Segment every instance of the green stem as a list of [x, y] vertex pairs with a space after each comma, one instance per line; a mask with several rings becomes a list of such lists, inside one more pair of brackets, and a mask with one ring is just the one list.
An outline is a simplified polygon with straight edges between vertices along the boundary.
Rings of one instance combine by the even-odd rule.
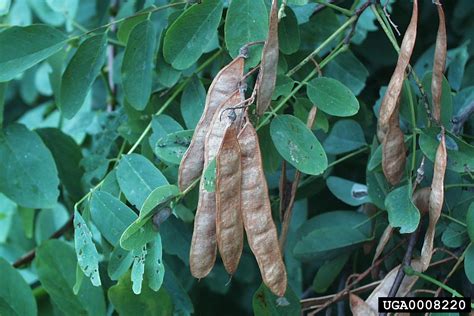
[[[258, 130], [262, 127], [269, 121], [271, 117], [275, 115], [277, 111], [278, 111], [305, 85], [318, 73], [318, 69], [315, 69], [302, 80], [304, 81], [299, 82], [295, 88], [283, 99], [279, 102], [277, 106], [270, 111], [268, 115], [257, 125], [256, 130]], [[338, 45], [339, 49], [335, 50], [324, 59], [319, 65], [319, 70], [323, 68], [327, 63], [333, 59], [339, 54], [347, 49], [347, 45], [341, 45], [343, 46]]]
[[356, 151], [352, 152], [345, 156], [341, 157], [341, 158], [334, 161], [328, 165], [328, 169], [350, 158], [366, 151], [370, 148], [369, 146], [365, 146], [360, 149]]
[[[167, 100], [164, 104], [155, 114], [157, 116], [163, 113], [171, 104], [174, 100], [182, 91], [190, 81], [192, 77], [188, 77], [179, 85], [173, 93]], [[151, 121], [149, 123], [142, 133], [138, 139], [130, 149], [127, 154], [133, 153], [147, 134], [151, 129]], [[210, 64], [215, 59], [222, 53], [222, 49], [220, 49], [200, 66], [196, 71], [197, 74]]]
[[353, 14], [351, 10], [346, 9], [333, 4], [325, 1], [326, 0], [315, 0], [314, 2], [321, 4], [329, 8], [331, 8], [345, 15], [350, 17]]
[[[90, 31], [86, 28], [77, 22], [78, 21], [73, 20], [73, 26], [84, 33], [85, 34], [80, 35], [81, 38], [83, 35], [92, 33], [95, 31]], [[125, 44], [122, 43], [116, 40], [111, 38], [107, 38], [107, 40], [108, 42], [117, 46], [125, 47]]]
[[472, 183], [457, 183], [455, 184], [449, 184], [444, 186], [445, 190], [451, 189], [451, 188], [474, 187], [474, 184]]
[[400, 50], [400, 49], [398, 44], [394, 36], [394, 35], [384, 22], [380, 14], [377, 9], [377, 8], [374, 4], [370, 6], [372, 7], [371, 8], [378, 21], [380, 25], [384, 31], [387, 37], [396, 51], [398, 54]]
[[341, 33], [347, 28], [352, 25], [352, 24], [357, 18], [356, 16], [352, 16], [332, 34], [312, 52], [304, 59], [297, 65], [289, 71], [288, 70], [287, 76], [291, 76], [295, 73], [304, 65], [313, 59], [315, 55], [316, 55], [324, 48], [329, 44]]
[[441, 216], [446, 218], [462, 226], [467, 227], [466, 223], [463, 222], [455, 218], [443, 213], [441, 213]]
[[407, 89], [408, 93], [410, 112], [411, 116], [412, 132], [412, 153], [411, 170], [410, 174], [412, 175], [415, 170], [416, 166], [416, 131], [415, 133], [416, 124], [415, 107], [413, 102], [411, 90], [409, 85], [405, 84], [407, 83], [405, 80], [404, 84]]
[[[423, 273], [419, 272], [415, 270], [410, 266], [405, 266], [404, 269], [405, 274], [409, 275], [410, 276], [417, 276], [443, 289], [451, 294], [455, 297], [458, 297], [463, 298], [463, 297], [459, 292], [452, 288], [433, 278]], [[474, 308], [474, 304], [472, 302], [470, 307]]]

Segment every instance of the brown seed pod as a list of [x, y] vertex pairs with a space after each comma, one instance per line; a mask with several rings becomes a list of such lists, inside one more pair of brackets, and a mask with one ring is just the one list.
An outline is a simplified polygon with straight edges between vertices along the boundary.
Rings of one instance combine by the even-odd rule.
[[424, 272], [427, 269], [431, 260], [433, 249], [433, 243], [436, 225], [441, 213], [444, 199], [444, 179], [447, 161], [447, 154], [445, 140], [444, 130], [443, 128], [442, 133], [441, 141], [437, 149], [435, 160], [433, 178], [431, 186], [431, 192], [429, 198], [429, 224], [426, 232], [421, 254], [421, 260]]
[[418, 9], [418, 5], [417, 0], [413, 0], [413, 8], [411, 20], [405, 34], [402, 42], [396, 67], [388, 85], [386, 94], [385, 94], [380, 107], [377, 135], [380, 142], [383, 142], [388, 129], [391, 118], [395, 112], [398, 112], [398, 104], [405, 76], [405, 71], [409, 63], [416, 39], [417, 31]]
[[[191, 245], [190, 254], [190, 264], [191, 274], [197, 278], [203, 278], [212, 270], [216, 257], [217, 246], [216, 243], [216, 197], [215, 192], [209, 192], [204, 189], [204, 179], [201, 179], [199, 194], [199, 199], [194, 222], [194, 228]], [[211, 123], [204, 144], [205, 155], [204, 168], [215, 158], [220, 147], [226, 130], [232, 123], [228, 117], [222, 116], [222, 120], [220, 114], [222, 110], [232, 107], [239, 103], [241, 99], [239, 90], [236, 90], [225, 102], [218, 106]]]
[[223, 103], [238, 89], [238, 85], [243, 77], [244, 64], [244, 60], [243, 56], [239, 55], [230, 63], [217, 74], [209, 88], [206, 99], [204, 110], [200, 120], [197, 125], [190, 145], [184, 155], [180, 164], [179, 171], [179, 176], [178, 183], [181, 190], [185, 190], [191, 183], [201, 175], [204, 164], [204, 150], [205, 138], [208, 132], [210, 124], [218, 107]]
[[429, 211], [429, 199], [431, 191], [431, 187], [426, 187], [415, 191], [415, 192], [412, 197], [412, 201], [419, 211], [420, 211], [421, 215], [427, 214]]
[[398, 121], [398, 113], [395, 112], [382, 144], [382, 166], [384, 174], [390, 184], [395, 185], [399, 183], [404, 173], [406, 161], [406, 148], [404, 142], [404, 135], [399, 126]]
[[433, 108], [432, 111], [433, 119], [439, 123], [441, 119], [441, 101], [442, 89], [443, 75], [445, 68], [446, 64], [447, 46], [447, 38], [444, 12], [441, 3], [436, 3], [436, 5], [439, 17], [439, 25], [437, 33], [432, 78], [431, 88], [432, 96], [432, 104]]
[[275, 88], [277, 73], [279, 51], [278, 32], [278, 0], [273, 0], [270, 12], [268, 36], [262, 51], [262, 57], [258, 81], [259, 87], [257, 91], [257, 102], [256, 109], [259, 116], [263, 115], [265, 111], [270, 105], [273, 92]]
[[243, 250], [243, 226], [241, 210], [241, 181], [242, 177], [241, 158], [241, 153], [237, 138], [237, 133], [236, 128], [230, 127], [226, 131], [220, 148], [216, 158], [216, 208], [217, 212], [216, 221], [216, 232], [218, 248], [225, 268], [228, 273], [232, 275], [235, 273]]
[[272, 218], [271, 207], [268, 193], [268, 189], [263, 169], [258, 139], [255, 129], [250, 122], [247, 122], [238, 136], [238, 139], [241, 150], [242, 160], [242, 186], [241, 197], [243, 222], [249, 244], [255, 256], [261, 272], [262, 278], [267, 287], [275, 294], [281, 297], [285, 294], [287, 283], [287, 275], [280, 251], [276, 228]]

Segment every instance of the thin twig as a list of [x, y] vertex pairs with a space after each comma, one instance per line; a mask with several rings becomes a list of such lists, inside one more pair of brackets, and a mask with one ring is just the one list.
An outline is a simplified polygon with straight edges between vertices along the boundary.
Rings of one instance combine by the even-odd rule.
[[398, 36], [401, 36], [401, 34], [399, 30], [397, 25], [393, 22], [389, 13], [388, 12], [387, 7], [389, 3], [389, 0], [386, 0], [386, 2], [383, 7], [383, 11], [389, 22], [395, 30]]
[[[417, 228], [416, 231], [410, 234], [409, 241], [402, 264], [399, 269], [397, 273], [396, 277], [387, 297], [394, 297], [397, 293], [400, 287], [402, 282], [405, 275], [404, 267], [410, 266], [415, 245], [418, 238], [419, 228]], [[386, 313], [382, 313], [379, 315], [386, 315]]]
[[[347, 285], [345, 289], [331, 296], [331, 299], [327, 300], [324, 304], [316, 307], [317, 309], [310, 314], [316, 314], [329, 306], [334, 303], [348, 295], [349, 293], [353, 293], [352, 289], [355, 285], [361, 281], [376, 267], [383, 263], [385, 259], [393, 254], [395, 250], [397, 250], [400, 246], [406, 242], [406, 239], [404, 239], [395, 246], [386, 254], [381, 258], [374, 263], [367, 269], [358, 276], [354, 281]], [[302, 308], [306, 307], [307, 305], [307, 309], [311, 309], [315, 308], [314, 303], [320, 300], [322, 298], [309, 298], [311, 299], [301, 300]], [[382, 281], [377, 281], [377, 286], [380, 282]]]
[[[31, 250], [25, 254], [16, 261], [13, 263], [13, 267], [16, 268], [20, 267], [30, 262], [35, 258], [36, 252], [36, 248]], [[71, 215], [67, 222], [55, 232], [51, 235], [49, 239], [56, 239], [60, 237], [65, 233], [71, 228], [73, 227], [73, 224], [74, 216], [72, 213]]]
[[[463, 262], [465, 257], [466, 251], [469, 246], [467, 246], [464, 250], [461, 256], [460, 256], [451, 270], [445, 278], [442, 283], [445, 284], [448, 282], [451, 277]], [[435, 297], [437, 297], [440, 295], [442, 288], [440, 287], [439, 286], [435, 293]], [[452, 256], [455, 257], [454, 253]]]
[[[301, 176], [301, 172], [298, 170], [296, 170], [293, 183], [292, 184], [290, 197], [287, 206], [283, 215], [282, 227], [280, 237], [280, 249], [283, 255], [289, 227], [291, 220], [292, 211], [294, 204], [296, 193]], [[316, 106], [313, 106], [308, 115], [307, 122], [307, 127], [311, 129], [313, 125], [316, 118], [317, 108]]]
[[[115, 48], [113, 44], [109, 44], [107, 50], [107, 62], [108, 78], [108, 82], [110, 94], [109, 99], [107, 103], [107, 111], [111, 113], [114, 109], [116, 104], [116, 87], [114, 83], [114, 68]], [[117, 29], [117, 24], [115, 24], [115, 18], [119, 8], [118, 5], [118, 0], [111, 0], [110, 5], [109, 11], [110, 13], [110, 17], [109, 22], [111, 23], [110, 32], [115, 33]]]
[[356, 16], [356, 18], [352, 25], [350, 32], [348, 33], [344, 39], [344, 44], [348, 45], [350, 42], [355, 33], [356, 27], [360, 17], [365, 10], [372, 4], [372, 0], [367, 0], [362, 6], [355, 11], [354, 16]]

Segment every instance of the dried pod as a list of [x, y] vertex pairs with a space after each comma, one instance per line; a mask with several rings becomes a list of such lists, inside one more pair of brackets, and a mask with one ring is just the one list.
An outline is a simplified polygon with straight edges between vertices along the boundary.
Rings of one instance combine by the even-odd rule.
[[444, 179], [447, 162], [447, 154], [445, 140], [444, 130], [442, 130], [442, 134], [441, 141], [437, 149], [435, 160], [433, 178], [431, 186], [431, 192], [429, 198], [429, 224], [426, 232], [421, 254], [421, 259], [423, 268], [422, 271], [425, 271], [428, 267], [431, 260], [433, 249], [433, 242], [435, 233], [436, 225], [441, 213], [444, 199]]
[[431, 86], [432, 98], [432, 111], [433, 119], [439, 123], [441, 119], [441, 101], [442, 89], [443, 75], [445, 68], [446, 64], [447, 46], [447, 38], [444, 12], [441, 3], [436, 3], [436, 5], [439, 17], [439, 25], [437, 33], [433, 67], [432, 80]]
[[[190, 254], [190, 267], [192, 275], [197, 278], [204, 278], [211, 270], [215, 261], [217, 248], [216, 241], [216, 197], [215, 192], [208, 192], [204, 186], [205, 181], [202, 179], [200, 184], [199, 195], [199, 199], [194, 222], [194, 228], [191, 245]], [[204, 143], [205, 151], [204, 169], [215, 158], [220, 147], [226, 130], [232, 123], [229, 118], [221, 115], [221, 111], [234, 106], [241, 101], [241, 96], [238, 89], [224, 102], [218, 106], [211, 123]]]
[[257, 100], [256, 109], [259, 116], [263, 115], [265, 111], [270, 105], [273, 92], [275, 88], [279, 53], [278, 30], [278, 0], [273, 0], [270, 12], [268, 37], [263, 48], [261, 63], [258, 81]]
[[181, 190], [185, 190], [191, 183], [201, 175], [204, 164], [204, 150], [205, 138], [208, 132], [211, 122], [218, 107], [223, 103], [238, 89], [238, 85], [243, 77], [244, 63], [244, 58], [239, 55], [230, 63], [217, 74], [209, 88], [206, 99], [204, 111], [196, 127], [191, 143], [183, 157], [179, 169], [179, 176], [178, 183]]
[[405, 71], [409, 63], [416, 39], [417, 32], [418, 10], [418, 5], [417, 0], [413, 0], [413, 8], [411, 20], [405, 34], [402, 42], [396, 67], [388, 85], [386, 93], [382, 101], [380, 109], [379, 116], [377, 135], [380, 142], [383, 142], [389, 126], [389, 124], [394, 112], [398, 112], [398, 104], [405, 76]]
[[359, 297], [356, 295], [351, 293], [349, 298], [350, 304], [350, 308], [353, 315], [354, 316], [376, 316], [379, 314], [374, 310], [364, 301]]
[[431, 191], [431, 187], [426, 187], [421, 189], [420, 189], [415, 192], [412, 197], [412, 201], [419, 211], [420, 211], [421, 215], [427, 214], [429, 211], [429, 199]]
[[216, 158], [216, 208], [217, 212], [216, 219], [216, 232], [218, 248], [225, 268], [228, 273], [233, 275], [237, 268], [243, 248], [243, 226], [241, 210], [241, 180], [242, 176], [241, 159], [241, 153], [237, 138], [237, 133], [236, 128], [227, 128], [220, 148]]
[[267, 287], [275, 294], [279, 296], [283, 296], [286, 290], [287, 282], [287, 275], [280, 251], [276, 228], [272, 218], [271, 208], [266, 180], [264, 175], [257, 133], [251, 123], [247, 122], [240, 133], [238, 137], [242, 158], [242, 186], [241, 197], [243, 222], [249, 244], [255, 256], [261, 272], [262, 278]]
[[398, 113], [395, 113], [392, 120], [389, 125], [387, 132], [382, 144], [382, 166], [384, 174], [390, 184], [395, 185], [399, 183], [404, 173], [406, 161], [406, 148], [404, 142], [404, 135], [399, 126], [398, 121]]

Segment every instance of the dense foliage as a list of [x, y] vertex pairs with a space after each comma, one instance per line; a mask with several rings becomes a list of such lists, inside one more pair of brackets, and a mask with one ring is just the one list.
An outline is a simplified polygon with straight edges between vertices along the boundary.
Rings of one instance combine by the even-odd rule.
[[[190, 315], [298, 315], [302, 311], [373, 315], [376, 296], [389, 294], [474, 296], [474, 58], [474, 4], [471, 0], [443, 1], [443, 6], [432, 1], [229, 0], [176, 1], [169, 0], [0, 0], [0, 315]], [[226, 140], [203, 166], [182, 186], [182, 158], [201, 126], [209, 103], [229, 102], [233, 90], [237, 91], [232, 107], [207, 122]], [[193, 223], [206, 192], [216, 196], [218, 207], [233, 196], [225, 192], [233, 187], [249, 206], [226, 240], [219, 232], [234, 217], [228, 213], [218, 213], [218, 256], [200, 271], [204, 250], [217, 251], [207, 247], [216, 228]], [[245, 59], [244, 73], [216, 75], [228, 65]], [[245, 128], [224, 132], [222, 124], [235, 118], [249, 121]], [[401, 285], [395, 276], [399, 265], [412, 266]], [[242, 256], [235, 256], [239, 237], [243, 242]], [[281, 269], [282, 256], [287, 277], [269, 266]], [[258, 218], [247, 212], [257, 203]], [[233, 176], [222, 177], [226, 165]], [[279, 235], [275, 237], [270, 210]], [[259, 183], [251, 192], [249, 180]], [[235, 87], [224, 93], [231, 79]], [[287, 285], [284, 297], [275, 296]], [[258, 134], [251, 142], [253, 125]], [[443, 34], [443, 11], [447, 30]], [[358, 296], [348, 297], [349, 288]], [[262, 225], [269, 228], [259, 236]]]

